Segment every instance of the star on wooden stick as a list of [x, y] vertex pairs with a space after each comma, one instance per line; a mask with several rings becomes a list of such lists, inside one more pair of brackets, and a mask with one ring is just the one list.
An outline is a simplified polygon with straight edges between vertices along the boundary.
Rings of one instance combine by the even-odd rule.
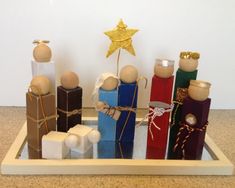
[[112, 42], [106, 55], [106, 57], [108, 57], [118, 49], [122, 48], [123, 49], [127, 50], [130, 54], [135, 55], [135, 51], [133, 46], [132, 43], [132, 39], [131, 37], [139, 30], [135, 29], [127, 29], [127, 25], [125, 25], [121, 18], [116, 28], [110, 31], [105, 32], [104, 34], [108, 36]]

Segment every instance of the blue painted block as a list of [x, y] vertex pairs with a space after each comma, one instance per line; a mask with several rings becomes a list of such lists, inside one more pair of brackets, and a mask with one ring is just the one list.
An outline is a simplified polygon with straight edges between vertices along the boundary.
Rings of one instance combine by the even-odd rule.
[[101, 159], [112, 159], [116, 157], [116, 142], [114, 141], [100, 141], [98, 144], [98, 158]]
[[106, 141], [100, 141], [98, 144], [98, 155], [97, 155], [99, 159], [112, 159], [116, 158], [127, 159], [132, 159], [133, 155], [133, 142], [124, 142]]
[[[98, 130], [100, 131], [101, 135], [101, 141], [115, 141], [116, 139], [116, 123], [118, 122], [109, 116], [101, 112], [99, 112], [98, 117]], [[113, 107], [118, 105], [118, 90], [106, 91], [107, 90], [100, 89], [99, 92], [99, 101], [101, 101], [106, 103], [110, 106], [114, 106]]]
[[[136, 113], [127, 111], [122, 111], [119, 119], [117, 122], [116, 135], [116, 139], [119, 141], [127, 142], [131, 142], [134, 140], [135, 126], [136, 117]], [[130, 107], [135, 108], [137, 107], [138, 87], [137, 83], [128, 84], [122, 83], [121, 83], [118, 89], [118, 106], [125, 107]]]
[[117, 142], [116, 145], [116, 158], [127, 159], [132, 159], [133, 155], [133, 142]]

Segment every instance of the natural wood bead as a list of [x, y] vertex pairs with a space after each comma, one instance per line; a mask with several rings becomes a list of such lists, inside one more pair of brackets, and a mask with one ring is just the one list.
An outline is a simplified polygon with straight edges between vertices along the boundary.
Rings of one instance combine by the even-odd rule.
[[131, 65], [126, 65], [128, 66], [124, 66], [121, 70], [120, 73], [120, 77], [121, 81], [123, 81], [125, 83], [132, 83], [137, 81], [138, 77], [138, 71], [135, 67]]
[[196, 59], [192, 59], [193, 58], [189, 59], [180, 59], [179, 62], [179, 68], [184, 71], [187, 72], [192, 72], [196, 70], [198, 66], [198, 60]]
[[44, 95], [49, 93], [50, 89], [50, 82], [48, 78], [45, 76], [41, 75], [39, 76], [35, 76], [32, 80], [30, 84], [32, 86], [31, 89], [34, 94], [39, 95], [39, 94]]
[[109, 91], [114, 89], [117, 88], [118, 84], [118, 79], [115, 78], [111, 76], [106, 79], [104, 81], [101, 87], [102, 89], [107, 90]]
[[40, 62], [49, 62], [51, 59], [51, 55], [52, 57], [51, 49], [44, 43], [42, 42], [38, 44], [37, 45], [34, 49], [33, 52], [33, 56], [35, 60], [35, 61]]
[[79, 83], [79, 79], [76, 73], [69, 71], [68, 71], [64, 73], [63, 74], [61, 77], [61, 84], [63, 88], [68, 89], [73, 89], [77, 87], [78, 87]]

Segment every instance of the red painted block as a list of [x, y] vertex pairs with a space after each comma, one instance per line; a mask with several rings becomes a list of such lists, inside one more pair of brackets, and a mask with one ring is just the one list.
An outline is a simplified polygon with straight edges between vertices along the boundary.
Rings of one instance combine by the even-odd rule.
[[[151, 120], [152, 116], [149, 117], [148, 128], [147, 145], [147, 149], [146, 158], [149, 159], [164, 159], [165, 157], [166, 152], [168, 135], [169, 123], [169, 118], [170, 114], [171, 113], [167, 112], [160, 116], [156, 116], [153, 121], [160, 129], [160, 130], [153, 126], [151, 122]], [[172, 90], [174, 78], [174, 75], [169, 78], [161, 78], [154, 75], [152, 79], [151, 93], [150, 97], [150, 101], [158, 101], [163, 102], [169, 104], [171, 104], [172, 94]], [[151, 110], [154, 107], [150, 107]]]

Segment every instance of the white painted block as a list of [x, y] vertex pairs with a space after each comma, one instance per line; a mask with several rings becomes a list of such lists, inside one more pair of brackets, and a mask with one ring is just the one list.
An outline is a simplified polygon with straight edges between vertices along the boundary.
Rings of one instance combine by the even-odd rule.
[[32, 60], [31, 62], [32, 72], [32, 76], [35, 77], [33, 76], [43, 75], [45, 76], [50, 80], [51, 84], [50, 93], [51, 91], [54, 95], [55, 93], [56, 86], [56, 82], [55, 79], [56, 81], [55, 69], [55, 65], [54, 61], [46, 62], [37, 62]]
[[71, 150], [76, 151], [81, 153], [85, 153], [91, 146], [92, 148], [92, 144], [88, 139], [88, 135], [93, 129], [94, 128], [90, 128], [90, 127], [79, 124], [74, 127], [69, 129], [68, 133], [73, 134], [77, 136], [78, 136], [79, 140], [79, 142], [76, 148], [72, 148]]
[[84, 153], [92, 147], [94, 143], [97, 143], [100, 139], [100, 133], [96, 130], [90, 127], [78, 124], [74, 127], [69, 129], [68, 133], [72, 135], [76, 135], [78, 137], [77, 141], [78, 140], [77, 146], [75, 148], [71, 148], [72, 151], [76, 151], [80, 153]]
[[46, 136], [45, 134], [42, 138], [42, 158], [51, 159], [61, 159], [65, 158], [68, 154], [70, 150], [65, 144], [65, 140], [68, 136], [70, 134], [62, 132], [50, 131]]

